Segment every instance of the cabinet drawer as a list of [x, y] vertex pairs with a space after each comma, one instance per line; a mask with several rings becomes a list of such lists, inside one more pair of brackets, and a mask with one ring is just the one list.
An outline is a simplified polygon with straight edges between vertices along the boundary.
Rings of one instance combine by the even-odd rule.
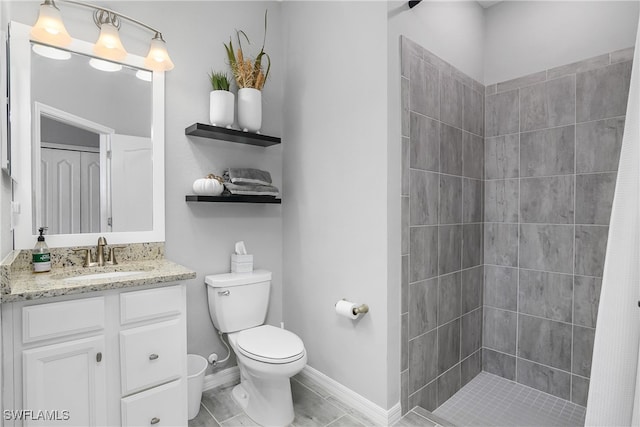
[[123, 396], [178, 378], [183, 374], [186, 363], [186, 351], [182, 342], [185, 333], [181, 319], [177, 319], [140, 327], [120, 332], [121, 372], [121, 384]]
[[174, 315], [179, 315], [182, 311], [184, 302], [182, 286], [172, 286], [170, 287], [160, 288], [122, 293], [120, 296], [121, 308], [121, 324], [125, 325], [130, 323]]
[[184, 398], [186, 394], [184, 390], [184, 380], [179, 380], [121, 399], [122, 426], [148, 426], [152, 427], [169, 426], [173, 427], [178, 426], [187, 426], [186, 403]]
[[28, 306], [22, 308], [22, 320], [23, 342], [28, 343], [40, 340], [70, 335], [83, 332], [96, 331], [104, 329], [105, 323], [105, 304], [103, 296], [67, 301]]

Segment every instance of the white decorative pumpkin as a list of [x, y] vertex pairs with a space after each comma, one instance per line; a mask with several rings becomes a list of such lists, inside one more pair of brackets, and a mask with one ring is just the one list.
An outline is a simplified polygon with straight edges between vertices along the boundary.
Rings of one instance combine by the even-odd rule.
[[205, 178], [197, 179], [193, 184], [193, 189], [194, 193], [200, 195], [217, 196], [221, 195], [224, 190], [223, 179], [220, 177], [212, 174], [208, 174]]

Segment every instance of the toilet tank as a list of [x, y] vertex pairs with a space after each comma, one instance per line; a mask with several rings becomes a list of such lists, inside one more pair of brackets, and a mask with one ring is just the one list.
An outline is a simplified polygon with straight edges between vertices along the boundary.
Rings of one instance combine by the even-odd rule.
[[208, 302], [210, 315], [216, 329], [225, 333], [229, 333], [262, 325], [266, 318], [269, 300], [270, 287], [272, 272], [264, 270], [256, 270], [250, 273], [230, 273], [205, 276], [205, 282], [207, 286]]

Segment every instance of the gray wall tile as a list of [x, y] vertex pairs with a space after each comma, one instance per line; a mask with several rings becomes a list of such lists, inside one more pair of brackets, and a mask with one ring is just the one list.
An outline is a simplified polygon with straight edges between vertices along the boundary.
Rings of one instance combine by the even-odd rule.
[[517, 377], [518, 382], [536, 389], [564, 399], [569, 401], [570, 395], [570, 391], [571, 375], [566, 372], [544, 366], [524, 360], [518, 358]]
[[518, 318], [518, 357], [522, 358], [567, 371], [571, 369], [572, 326], [568, 324], [520, 314]]
[[572, 386], [571, 401], [576, 404], [586, 407], [587, 403], [589, 384], [589, 380], [578, 376], [572, 375]]
[[458, 177], [441, 174], [440, 177], [440, 200], [439, 223], [442, 224], [457, 224], [462, 223], [462, 178]]
[[401, 171], [402, 175], [401, 182], [401, 195], [409, 196], [410, 176], [410, 138], [402, 138], [401, 147]]
[[497, 84], [493, 84], [485, 87], [485, 96], [496, 94], [497, 90]]
[[462, 83], [450, 76], [444, 73], [440, 73], [440, 120], [445, 123], [454, 126], [458, 128], [462, 128], [462, 101], [463, 87]]
[[456, 364], [460, 361], [460, 318], [453, 321], [442, 326], [438, 327], [438, 374], [440, 375]]
[[483, 264], [482, 247], [483, 229], [482, 224], [463, 224], [463, 231], [462, 256], [462, 268], [465, 269]]
[[623, 62], [599, 69], [577, 74], [576, 98], [577, 104], [576, 118], [578, 122], [597, 120], [625, 115], [626, 111], [631, 72], [631, 62]]
[[441, 124], [440, 131], [440, 171], [443, 173], [461, 176], [462, 174], [462, 131], [453, 127], [447, 125]]
[[401, 315], [401, 371], [408, 370], [408, 359], [409, 331], [408, 333], [409, 325], [409, 317], [408, 313], [406, 313]]
[[437, 399], [437, 383], [434, 379], [432, 382], [425, 386], [415, 393], [409, 396], [409, 407], [412, 408], [418, 406], [431, 411], [435, 410], [438, 406]]
[[483, 346], [487, 348], [514, 355], [516, 351], [516, 344], [517, 322], [516, 313], [492, 308], [485, 306], [483, 314]]
[[408, 312], [409, 286], [409, 255], [405, 255], [401, 257], [401, 313], [405, 313]]
[[409, 342], [409, 393], [412, 394], [436, 378], [437, 374], [437, 330], [432, 331], [410, 341]]
[[485, 212], [485, 220], [488, 222], [502, 222], [517, 223], [519, 216], [519, 198], [520, 180], [516, 179], [509, 179], [505, 180], [493, 180], [485, 181], [485, 200], [484, 204]]
[[521, 224], [520, 229], [520, 267], [523, 268], [563, 273], [572, 273], [573, 245], [573, 226], [569, 225], [553, 225]]
[[613, 172], [609, 173], [605, 173], [581, 175], [576, 175], [576, 200], [575, 198], [576, 211], [575, 220], [576, 224], [588, 224], [609, 225], [612, 206], [615, 190], [617, 173]]
[[463, 178], [463, 223], [478, 223], [483, 221], [483, 181], [469, 178]]
[[438, 223], [438, 200], [439, 174], [425, 171], [412, 169], [410, 172], [410, 225], [434, 225]]
[[463, 109], [463, 129], [476, 135], [484, 136], [484, 95], [468, 86], [464, 86], [463, 93], [464, 94], [463, 101], [464, 108]]
[[609, 53], [584, 60], [565, 65], [548, 70], [548, 78], [553, 79], [570, 74], [574, 74], [600, 68], [609, 65]]
[[484, 158], [484, 142], [483, 138], [463, 131], [463, 175], [469, 178], [482, 179], [484, 170], [483, 160]]
[[411, 56], [409, 60], [410, 62], [410, 110], [439, 120], [439, 73], [437, 69], [415, 56]]
[[542, 317], [549, 319], [570, 323], [572, 319], [573, 291], [573, 275], [552, 273], [529, 270], [520, 270], [519, 277], [519, 312]]
[[602, 172], [617, 171], [619, 160], [625, 121], [624, 117], [583, 123], [576, 125], [576, 172], [581, 173]]
[[461, 314], [461, 272], [456, 272], [448, 275], [440, 276], [438, 286], [438, 314], [437, 319], [438, 325], [442, 325], [454, 319], [458, 318]]
[[573, 123], [575, 118], [575, 76], [571, 75], [548, 81], [520, 89], [520, 127], [521, 131], [528, 131], [565, 125]]
[[482, 366], [484, 371], [497, 375], [510, 380], [515, 381], [516, 377], [516, 358], [512, 356], [485, 348], [482, 349]]
[[462, 225], [447, 225], [438, 227], [439, 235], [439, 274], [445, 274], [460, 270], [461, 268], [462, 231]]
[[410, 210], [410, 201], [409, 197], [401, 197], [401, 217], [402, 222], [401, 227], [401, 251], [403, 255], [409, 255], [409, 232]]
[[518, 265], [518, 224], [511, 224], [487, 223], [484, 226], [484, 258], [486, 264], [510, 266], [514, 267]]
[[538, 176], [559, 175], [570, 174], [574, 173], [575, 127], [574, 125], [531, 132], [522, 133], [520, 139], [520, 169], [522, 177]]
[[485, 136], [490, 137], [516, 133], [519, 131], [518, 98], [518, 89], [513, 91], [505, 92], [494, 95], [487, 96], [485, 99]]
[[408, 412], [410, 408], [408, 407], [409, 403], [408, 382], [408, 370], [406, 370], [401, 372], [401, 402], [400, 400], [401, 406], [401, 414], [404, 415]]
[[518, 269], [514, 268], [491, 266], [485, 266], [484, 295], [484, 305], [492, 307], [507, 310], [516, 311], [517, 305]]
[[412, 112], [410, 116], [410, 166], [416, 169], [420, 169], [438, 172], [439, 168], [439, 136], [440, 138], [439, 122]]
[[537, 83], [543, 82], [547, 80], [547, 70], [535, 73], [503, 82], [497, 84], [497, 92], [503, 92], [515, 89], [517, 89]]
[[483, 298], [483, 281], [484, 267], [482, 266], [481, 266], [461, 271], [462, 279], [462, 313], [465, 314], [481, 306]]
[[608, 234], [608, 227], [604, 226], [576, 226], [575, 235], [575, 248], [576, 252], [575, 263], [575, 274], [589, 276], [602, 277], [605, 257]]
[[519, 164], [520, 160], [519, 149], [519, 134], [506, 135], [485, 139], [485, 179], [519, 178]]
[[588, 327], [595, 328], [599, 303], [602, 281], [602, 279], [593, 277], [575, 276], [574, 281], [574, 300], [575, 298], [573, 320], [575, 324]]
[[461, 358], [463, 359], [478, 351], [482, 345], [482, 309], [477, 309], [461, 317]]
[[438, 404], [441, 405], [445, 402], [458, 391], [461, 387], [461, 382], [460, 365], [458, 364], [453, 368], [437, 379], [438, 399]]
[[590, 377], [595, 333], [595, 329], [579, 327], [575, 325], [573, 332], [573, 354], [572, 373], [586, 377]]
[[411, 339], [433, 329], [437, 326], [438, 308], [438, 278], [433, 279], [411, 284], [409, 286], [409, 339]]
[[520, 179], [520, 222], [531, 223], [572, 224], [574, 221], [574, 179], [573, 175], [563, 176]]
[[410, 227], [410, 245], [411, 249], [410, 260], [410, 282], [414, 282], [430, 278], [437, 275], [438, 267], [438, 227], [434, 226], [427, 226], [423, 227]]
[[407, 78], [401, 78], [401, 98], [402, 102], [401, 125], [401, 135], [404, 137], [410, 137], [410, 112], [409, 103], [410, 83]]
[[463, 360], [460, 365], [461, 369], [461, 387], [463, 387], [476, 376], [482, 371], [482, 351], [480, 350], [474, 353], [470, 356]]
[[422, 59], [423, 53], [423, 48], [416, 43], [409, 39], [401, 35], [401, 73], [402, 77], [410, 78], [410, 67], [411, 59], [414, 55], [418, 59]]
[[634, 56], [634, 46], [624, 49], [619, 50], [611, 53], [610, 58], [611, 64], [614, 64], [620, 62], [632, 61]]

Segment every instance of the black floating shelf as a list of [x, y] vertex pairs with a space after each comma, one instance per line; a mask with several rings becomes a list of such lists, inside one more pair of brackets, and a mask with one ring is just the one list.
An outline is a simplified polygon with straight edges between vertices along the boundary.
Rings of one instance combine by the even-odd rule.
[[278, 198], [270, 196], [266, 196], [246, 195], [242, 196], [238, 195], [224, 196], [216, 196], [194, 195], [186, 195], [186, 202], [206, 202], [229, 203], [251, 203], [274, 204], [281, 204], [282, 200]]
[[266, 147], [282, 143], [281, 142], [281, 138], [265, 135], [241, 131], [236, 129], [232, 129], [214, 126], [201, 123], [196, 123], [184, 129], [186, 135], [202, 137], [232, 142], [257, 146]]

